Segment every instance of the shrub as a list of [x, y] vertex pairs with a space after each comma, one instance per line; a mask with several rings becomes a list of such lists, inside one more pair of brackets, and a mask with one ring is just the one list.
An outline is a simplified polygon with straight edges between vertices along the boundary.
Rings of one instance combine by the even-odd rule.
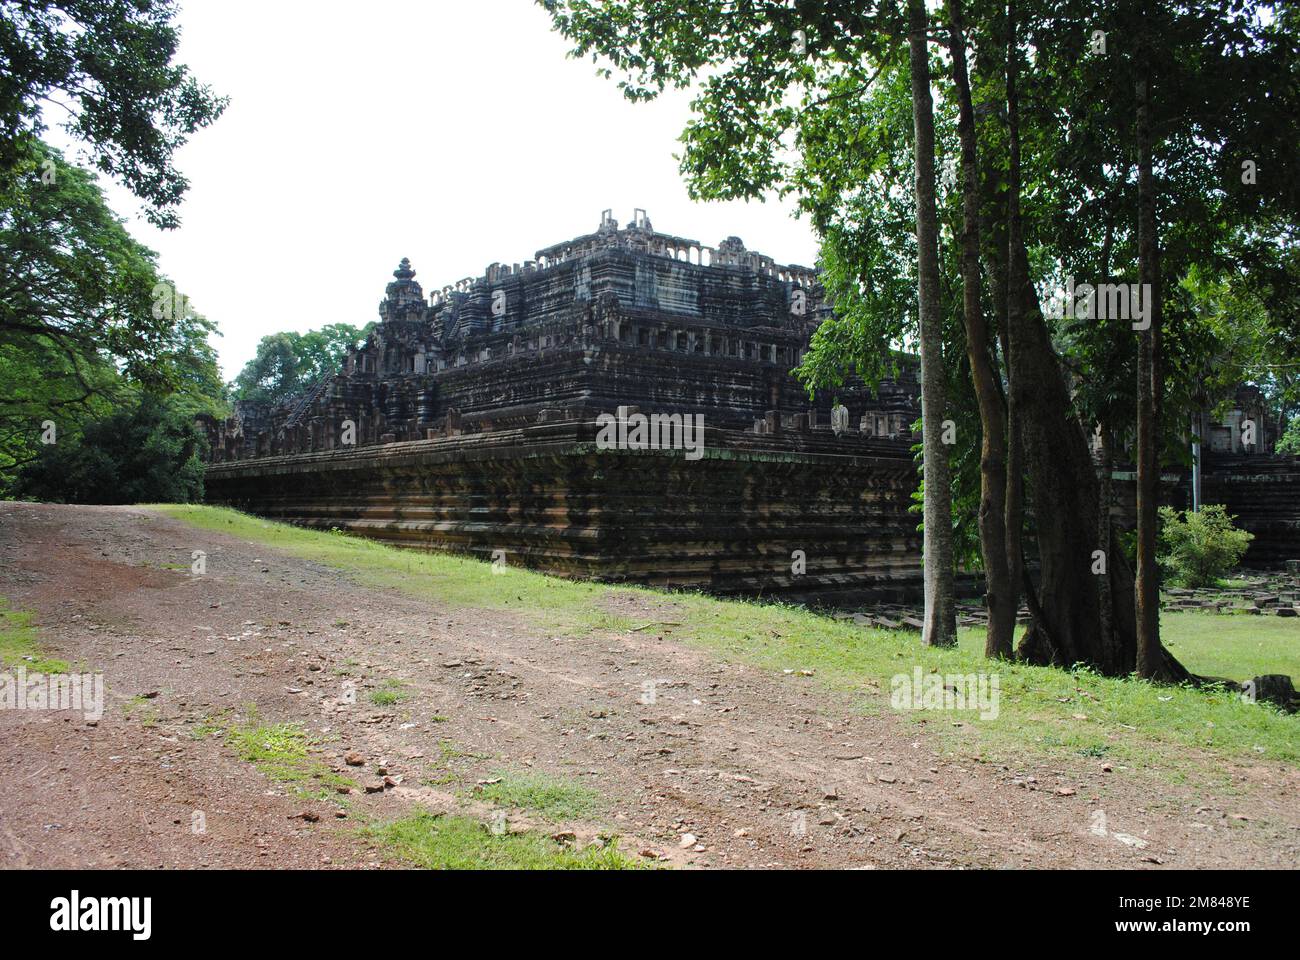
[[143, 394], [134, 406], [88, 424], [80, 436], [61, 438], [21, 470], [14, 492], [21, 498], [73, 503], [185, 502], [202, 499], [204, 466], [201, 457], [205, 442], [193, 420], [193, 415], [181, 403]]
[[1279, 440], [1276, 446], [1276, 452], [1280, 454], [1293, 455], [1300, 455], [1300, 417], [1295, 417], [1290, 422], [1285, 432]]
[[1212, 585], [1239, 562], [1253, 538], [1251, 533], [1235, 528], [1223, 504], [1204, 505], [1199, 512], [1178, 512], [1166, 506], [1160, 509], [1162, 523], [1159, 561], [1179, 582], [1188, 587], [1202, 587]]

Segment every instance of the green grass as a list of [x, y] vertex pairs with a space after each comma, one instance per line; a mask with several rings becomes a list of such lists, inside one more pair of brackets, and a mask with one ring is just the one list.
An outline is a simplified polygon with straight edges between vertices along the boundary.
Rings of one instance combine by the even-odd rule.
[[1300, 680], [1300, 618], [1284, 618], [1273, 615], [1241, 616], [1218, 615], [1195, 612], [1166, 612], [1162, 617], [1162, 632], [1166, 645], [1192, 671], [1201, 675], [1227, 677], [1241, 680], [1268, 673], [1284, 673]]
[[518, 773], [500, 770], [491, 777], [499, 782], [484, 784], [476, 788], [476, 796], [507, 808], [537, 811], [548, 819], [557, 822], [582, 819], [596, 813], [601, 806], [598, 792], [565, 780], [535, 773]]
[[438, 815], [421, 811], [391, 822], [368, 827], [367, 833], [401, 857], [419, 866], [430, 869], [479, 870], [615, 870], [644, 868], [643, 864], [620, 853], [615, 842], [578, 851], [562, 846], [545, 835], [533, 832], [495, 834], [482, 822], [464, 816]]
[[[1012, 761], [1028, 753], [1050, 756], [1104, 757], [1178, 779], [1221, 758], [1272, 759], [1300, 766], [1300, 716], [1286, 716], [1266, 705], [1245, 703], [1225, 690], [1161, 687], [1132, 679], [1103, 678], [1087, 672], [989, 662], [982, 656], [982, 633], [966, 628], [956, 649], [925, 648], [916, 632], [867, 629], [797, 607], [563, 580], [512, 567], [505, 576], [493, 575], [490, 563], [441, 554], [412, 553], [360, 538], [299, 529], [219, 508], [187, 505], [158, 508], [181, 520], [335, 567], [362, 585], [394, 589], [446, 605], [510, 612], [541, 631], [629, 630], [627, 618], [613, 613], [610, 601], [626, 597], [640, 604], [636, 626], [650, 620], [680, 622], [683, 626], [651, 628], [722, 657], [778, 670], [814, 670], [815, 677], [790, 677], [790, 683], [823, 683], [855, 693], [864, 714], [894, 714], [889, 702], [890, 677], [921, 667], [924, 673], [997, 673], [1001, 696], [999, 717], [984, 720], [976, 712], [899, 712], [900, 718], [939, 732], [944, 746], [990, 760]], [[1296, 672], [1295, 649], [1272, 631], [1300, 630], [1288, 620], [1182, 613], [1165, 615], [1165, 639], [1193, 670], [1242, 680], [1261, 672]]]
[[227, 732], [226, 743], [243, 760], [252, 763], [271, 779], [283, 782], [306, 780], [310, 775], [311, 756], [309, 752], [307, 735], [300, 725], [294, 723], [264, 724], [255, 723], [234, 727]]
[[208, 717], [193, 724], [190, 729], [190, 736], [196, 740], [204, 740], [212, 736], [220, 734], [224, 731], [223, 718], [230, 711], [228, 707], [218, 715]]
[[290, 722], [273, 724], [260, 723], [254, 711], [250, 711], [248, 722], [231, 725], [226, 731], [225, 743], [240, 759], [253, 764], [266, 776], [277, 782], [300, 784], [306, 793], [313, 787], [324, 791], [341, 786], [355, 786], [355, 781], [336, 774], [311, 754], [310, 749], [315, 744], [300, 724]]
[[368, 587], [398, 589], [456, 607], [520, 613], [548, 630], [584, 632], [623, 623], [621, 619], [596, 606], [610, 588], [599, 584], [560, 580], [515, 567], [507, 567], [505, 574], [493, 575], [491, 563], [447, 554], [401, 550], [373, 541], [340, 533], [307, 530], [265, 520], [228, 509], [199, 505], [152, 505], [160, 511], [198, 527], [219, 532], [267, 546], [347, 572], [357, 582]]
[[411, 694], [403, 689], [404, 684], [401, 680], [389, 679], [382, 682], [378, 688], [370, 693], [370, 701], [377, 706], [393, 706], [410, 698]]
[[[1011, 762], [1028, 750], [1037, 754], [1100, 757], [1152, 770], [1178, 780], [1193, 766], [1203, 766], [1188, 751], [1213, 757], [1270, 758], [1300, 766], [1300, 716], [1287, 716], [1267, 705], [1246, 703], [1226, 690], [1160, 686], [1129, 678], [1107, 678], [1085, 671], [996, 663], [983, 658], [983, 631], [969, 628], [960, 630], [958, 648], [945, 650], [922, 646], [918, 633], [868, 630], [794, 608], [733, 603], [695, 610], [687, 617], [697, 641], [716, 652], [773, 668], [813, 670], [818, 678], [839, 687], [862, 690], [867, 712], [894, 713], [889, 704], [890, 677], [921, 667], [923, 673], [998, 675], [1001, 705], [997, 718], [982, 719], [977, 712], [903, 711], [896, 715], [939, 733], [945, 745], [987, 760]], [[1178, 651], [1178, 621], [1173, 622], [1168, 638]], [[1250, 675], [1235, 669], [1225, 675]], [[1189, 657], [1195, 670], [1204, 665]]]
[[421, 780], [425, 785], [437, 787], [460, 782], [465, 771], [456, 769], [459, 763], [466, 760], [479, 761], [491, 758], [462, 750], [449, 740], [443, 740], [438, 742], [438, 758], [430, 760], [427, 766], [431, 775]]
[[24, 667], [29, 673], [62, 674], [70, 672], [70, 665], [65, 661], [47, 656], [40, 651], [36, 630], [31, 624], [31, 613], [11, 610], [5, 598], [0, 598], [0, 664], [7, 668]]

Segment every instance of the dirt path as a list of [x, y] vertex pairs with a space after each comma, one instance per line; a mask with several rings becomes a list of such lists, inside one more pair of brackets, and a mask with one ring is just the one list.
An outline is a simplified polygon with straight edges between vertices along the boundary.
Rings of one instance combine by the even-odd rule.
[[[1231, 798], [1102, 771], [1095, 763], [1062, 760], [1008, 767], [943, 756], [912, 726], [855, 713], [848, 699], [810, 679], [717, 660], [674, 641], [636, 632], [555, 637], [503, 614], [456, 610], [357, 585], [337, 571], [139, 509], [0, 504], [0, 596], [34, 615], [46, 651], [106, 675], [109, 707], [97, 725], [69, 713], [0, 710], [0, 866], [253, 867], [395, 865], [351, 828], [358, 820], [399, 815], [417, 804], [443, 809], [502, 769], [540, 771], [588, 785], [609, 802], [601, 823], [577, 825], [579, 831], [613, 828], [629, 852], [650, 851], [680, 865], [751, 867], [1083, 866], [1294, 867], [1300, 859], [1299, 776], [1275, 766], [1241, 769], [1250, 786]], [[329, 802], [302, 799], [211, 739], [194, 738], [194, 726], [251, 703], [267, 721], [298, 721], [323, 740], [321, 759], [377, 790], [351, 796], [346, 819]], [[398, 679], [410, 698], [388, 707], [374, 707], [368, 693]], [[207, 552], [207, 575], [189, 575], [193, 550]], [[1099, 809], [1106, 813], [1107, 833], [1094, 833]], [[646, 680], [655, 680], [653, 703], [643, 703]], [[355, 703], [348, 702], [347, 677], [357, 682]]]

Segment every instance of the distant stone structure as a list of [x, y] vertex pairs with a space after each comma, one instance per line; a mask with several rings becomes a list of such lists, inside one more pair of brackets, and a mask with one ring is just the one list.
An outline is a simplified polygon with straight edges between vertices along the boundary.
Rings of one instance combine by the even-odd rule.
[[[791, 373], [829, 309], [813, 270], [779, 264], [730, 236], [715, 247], [655, 231], [643, 210], [624, 229], [605, 211], [596, 232], [540, 250], [525, 264], [491, 264], [484, 273], [426, 294], [403, 258], [379, 306], [380, 322], [362, 346], [348, 352], [344, 368], [278, 408], [241, 401], [229, 421], [206, 421], [211, 447], [208, 499], [307, 526], [342, 529], [416, 547], [460, 551], [573, 576], [826, 599], [912, 599], [919, 588], [920, 542], [909, 501], [917, 483], [910, 426], [920, 414], [916, 363], [904, 357], [899, 378], [872, 391], [859, 382], [812, 401]], [[1270, 421], [1258, 389], [1242, 387], [1224, 418], [1201, 417], [1193, 431], [1203, 438], [1202, 501], [1224, 503], [1255, 536], [1246, 562], [1273, 566], [1300, 556], [1300, 458], [1272, 455], [1282, 425]], [[620, 421], [622, 440], [643, 415], [656, 438], [667, 423], [668, 443], [613, 445], [601, 431], [602, 418]], [[1117, 464], [1115, 519], [1132, 524], [1132, 467]], [[1192, 473], [1169, 468], [1164, 498], [1181, 508], [1192, 501]], [[674, 449], [672, 432], [696, 416], [703, 421], [699, 457]]]
[[[1255, 385], [1239, 385], [1226, 412], [1214, 419], [1205, 413], [1193, 423], [1193, 430], [1202, 440], [1201, 451], [1203, 467], [1200, 478], [1199, 500], [1204, 503], [1222, 503], [1240, 526], [1255, 535], [1243, 561], [1252, 566], [1278, 567], [1300, 559], [1300, 458], [1276, 453], [1276, 446], [1286, 426], [1271, 415], [1261, 390]], [[1187, 470], [1187, 479], [1181, 490], [1189, 502], [1193, 496], [1192, 486], [1197, 479]]]
[[[655, 231], [643, 210], [623, 229], [606, 210], [597, 232], [541, 250], [525, 264], [499, 265], [426, 296], [408, 260], [402, 260], [379, 308], [380, 323], [339, 372], [280, 409], [240, 403], [232, 420], [207, 423], [213, 450], [206, 481], [209, 499], [300, 524], [341, 528], [420, 547], [463, 551], [565, 574], [736, 592], [763, 592], [826, 597], [844, 593], [902, 597], [919, 587], [920, 539], [908, 508], [917, 480], [910, 427], [920, 414], [915, 362], [904, 358], [898, 379], [870, 390], [858, 382], [813, 402], [791, 373], [829, 309], [813, 269], [781, 265], [730, 237], [714, 247]], [[623, 437], [645, 417], [666, 443], [609, 447], [601, 419], [619, 421]], [[703, 418], [702, 456], [689, 460], [672, 441], [684, 418]]]
[[1209, 455], [1251, 455], [1272, 454], [1281, 435], [1282, 427], [1269, 413], [1263, 393], [1256, 385], [1242, 384], [1235, 390], [1232, 403], [1225, 413], [1214, 419], [1206, 412], [1192, 426], [1203, 439], [1203, 445]]
[[[1190, 453], [1201, 460], [1199, 474], [1189, 466], [1166, 465], [1162, 471], [1161, 500], [1177, 509], [1190, 509], [1198, 501], [1203, 504], [1222, 504], [1240, 527], [1254, 535], [1242, 564], [1252, 567], [1278, 567], [1300, 558], [1300, 457], [1278, 454], [1275, 449], [1285, 427], [1270, 412], [1262, 391], [1256, 385], [1238, 385], [1218, 416], [1212, 416], [1208, 409], [1192, 419], [1191, 433], [1201, 441]], [[1133, 528], [1136, 524], [1135, 466], [1130, 463], [1116, 464], [1112, 474], [1115, 503], [1113, 514], [1122, 527]], [[1100, 444], [1094, 437], [1094, 454], [1100, 455]]]
[[[361, 348], [349, 352], [343, 372], [319, 382], [289, 406], [276, 409], [241, 402], [233, 420], [211, 425], [214, 462], [332, 449], [342, 445], [342, 423], [355, 423], [357, 446], [516, 426], [629, 404], [660, 412], [703, 413], [712, 427], [772, 433], [831, 422], [831, 397], [809, 405], [805, 389], [788, 373], [802, 358], [812, 332], [828, 311], [811, 268], [778, 265], [732, 236], [713, 249], [687, 239], [656, 233], [643, 212], [624, 230], [606, 211], [598, 232], [544, 249], [523, 265], [490, 264], [483, 276], [444, 287], [426, 298], [408, 260], [403, 259], [379, 306], [380, 323]], [[918, 414], [915, 366], [908, 364], [898, 383], [884, 383], [876, 394], [854, 386], [838, 392], [858, 433], [906, 439]]]

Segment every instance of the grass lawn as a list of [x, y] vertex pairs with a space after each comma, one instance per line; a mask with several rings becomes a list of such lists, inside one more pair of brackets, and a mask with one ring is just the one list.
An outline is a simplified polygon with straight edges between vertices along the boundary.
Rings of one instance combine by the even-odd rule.
[[1179, 611], [1162, 614], [1162, 633], [1165, 644], [1190, 669], [1197, 674], [1242, 680], [1268, 673], [1285, 673], [1300, 681], [1300, 618], [1288, 618], [1266, 615], [1222, 615]]
[[[1215, 759], [1274, 760], [1300, 766], [1300, 716], [1287, 716], [1267, 705], [1246, 703], [1227, 691], [1158, 686], [1132, 679], [1102, 678], [1091, 673], [991, 662], [982, 657], [982, 633], [964, 629], [957, 649], [926, 649], [915, 632], [871, 630], [796, 607], [562, 580], [516, 568], [495, 576], [489, 563], [450, 555], [416, 553], [349, 536], [300, 529], [220, 508], [172, 504], [157, 508], [182, 521], [338, 568], [362, 585], [396, 589], [448, 605], [509, 612], [547, 631], [625, 632], [646, 624], [611, 611], [619, 595], [664, 606], [663, 621], [654, 631], [708, 650], [718, 656], [780, 670], [813, 671], [812, 677], [795, 674], [791, 682], [825, 683], [853, 693], [859, 709], [868, 714], [890, 714], [890, 678], [920, 667], [923, 673], [997, 675], [1001, 702], [995, 718], [973, 712], [899, 711], [900, 717], [938, 735], [944, 747], [986, 760], [1012, 762], [1026, 754], [1112, 759], [1177, 781], [1193, 770], [1215, 769]], [[1241, 679], [1265, 672], [1299, 673], [1300, 622], [1264, 617], [1240, 617], [1180, 612], [1164, 616], [1165, 640], [1193, 671]]]

